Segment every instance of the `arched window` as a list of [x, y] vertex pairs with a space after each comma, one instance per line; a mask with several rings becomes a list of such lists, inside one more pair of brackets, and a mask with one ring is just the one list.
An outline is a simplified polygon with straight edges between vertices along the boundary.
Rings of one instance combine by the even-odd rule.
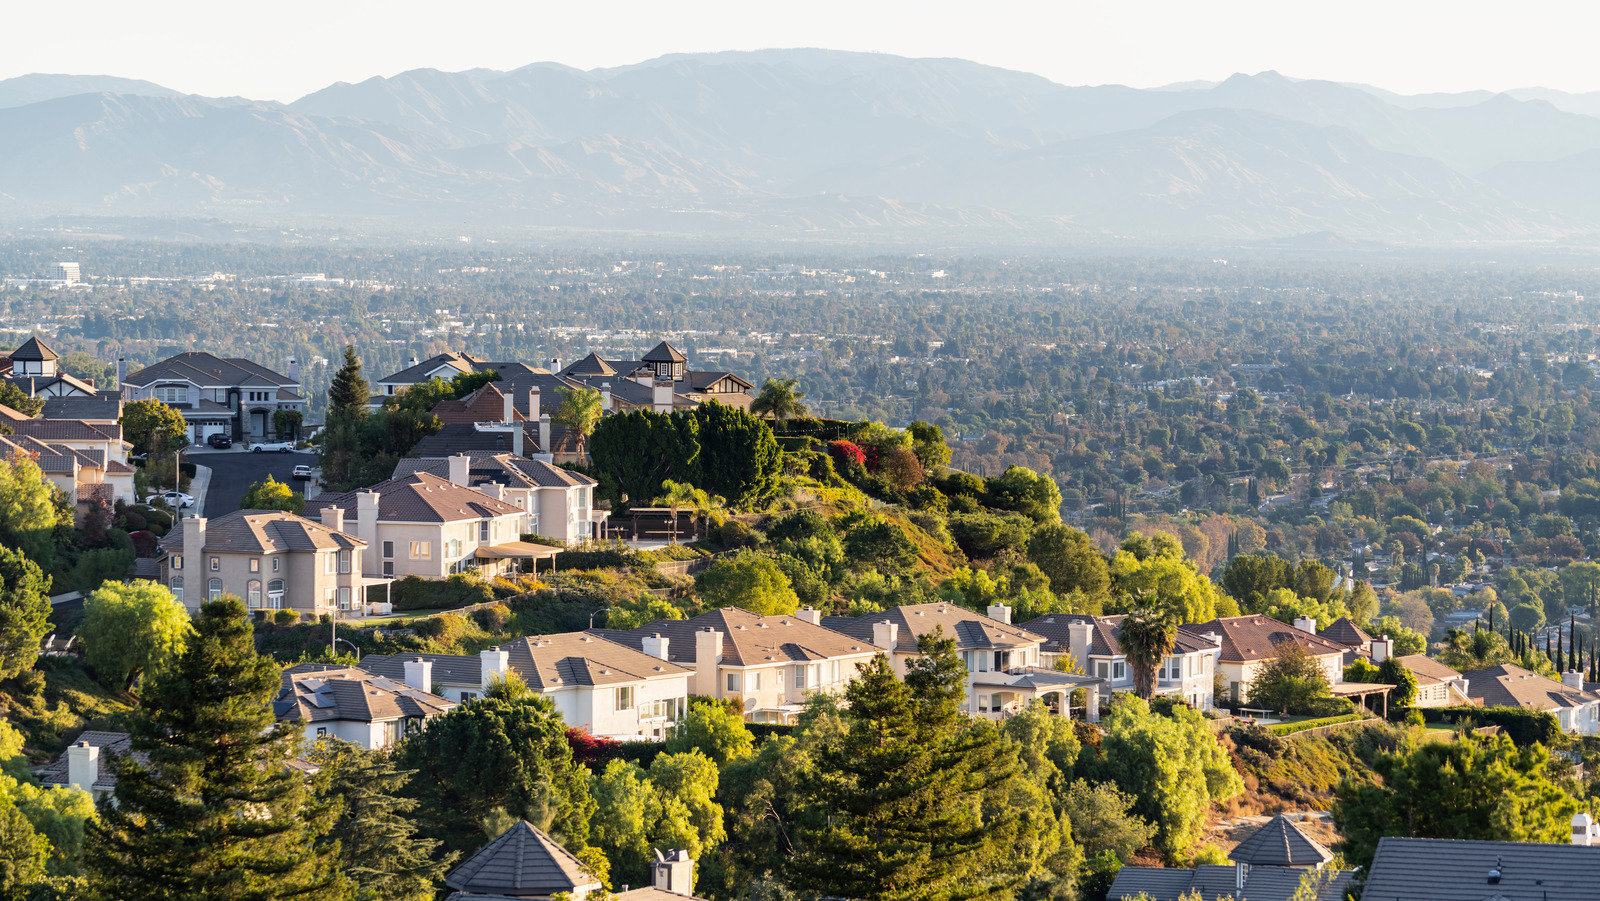
[[223, 591], [222, 581], [219, 579], [210, 579], [208, 586], [208, 599], [214, 601], [220, 599]]
[[175, 576], [170, 579], [169, 586], [171, 591], [175, 598], [180, 604], [183, 602], [184, 580], [182, 576]]
[[247, 594], [248, 606], [253, 609], [260, 608], [262, 599], [261, 584], [259, 580], [252, 580], [247, 583]]
[[273, 580], [267, 583], [267, 592], [268, 606], [272, 609], [279, 609], [283, 607], [285, 588], [285, 584], [283, 580]]

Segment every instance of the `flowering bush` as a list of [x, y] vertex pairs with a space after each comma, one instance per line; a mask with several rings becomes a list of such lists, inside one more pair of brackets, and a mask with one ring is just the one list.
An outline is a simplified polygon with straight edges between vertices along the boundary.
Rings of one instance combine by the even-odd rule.
[[838, 463], [852, 462], [858, 465], [865, 465], [867, 460], [867, 454], [860, 446], [851, 441], [845, 440], [832, 441], [828, 446], [829, 451]]

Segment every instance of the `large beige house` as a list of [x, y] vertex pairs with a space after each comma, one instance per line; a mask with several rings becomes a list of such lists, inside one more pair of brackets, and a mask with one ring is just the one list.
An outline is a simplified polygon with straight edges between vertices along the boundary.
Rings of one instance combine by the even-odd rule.
[[597, 736], [623, 740], [664, 739], [686, 712], [694, 670], [586, 631], [520, 638], [496, 649], [504, 657], [496, 658], [488, 651], [483, 656], [487, 664], [501, 666], [520, 677], [533, 691], [551, 700], [569, 727], [579, 728]]
[[696, 695], [738, 701], [750, 721], [761, 723], [792, 723], [809, 694], [817, 692], [840, 693], [857, 672], [857, 667], [870, 661], [879, 650], [871, 644], [819, 626], [819, 611], [805, 609], [794, 615], [763, 616], [737, 608], [721, 608], [687, 620], [661, 620], [630, 631], [595, 629], [592, 633], [694, 671], [690, 690]]
[[1248, 703], [1249, 686], [1264, 665], [1277, 655], [1279, 646], [1286, 641], [1296, 643], [1321, 664], [1330, 685], [1343, 682], [1343, 670], [1346, 647], [1315, 634], [1315, 621], [1300, 618], [1292, 627], [1262, 614], [1220, 618], [1198, 624], [1187, 624], [1181, 627], [1186, 633], [1217, 641], [1220, 651], [1216, 667], [1227, 687], [1227, 698], [1238, 703]]
[[408, 669], [406, 681], [397, 681], [356, 668], [319, 664], [301, 664], [283, 671], [282, 688], [272, 707], [278, 722], [301, 724], [308, 743], [325, 738], [345, 739], [372, 751], [387, 748], [422, 728], [426, 720], [454, 709], [457, 704], [429, 692], [425, 668]]
[[[1047, 614], [1023, 624], [1023, 628], [1045, 637], [1042, 653], [1043, 666], [1053, 669], [1058, 659], [1069, 658], [1086, 674], [1105, 682], [1111, 692], [1134, 691], [1133, 672], [1120, 646], [1118, 634], [1126, 615], [1099, 617], [1087, 614]], [[1175, 635], [1172, 652], [1161, 661], [1157, 669], [1153, 694], [1174, 697], [1197, 709], [1211, 709], [1214, 701], [1214, 685], [1220, 648], [1217, 642], [1185, 629], [1179, 629]]]
[[485, 491], [498, 491], [498, 497], [524, 509], [529, 515], [528, 532], [566, 543], [601, 537], [611, 511], [594, 506], [594, 490], [598, 483], [584, 474], [561, 468], [543, 460], [531, 459], [511, 453], [482, 455], [457, 455], [440, 459], [403, 459], [398, 462], [394, 477], [399, 478], [418, 472], [425, 472]]
[[86, 504], [96, 499], [110, 505], [117, 500], [134, 502], [133, 469], [127, 460], [131, 447], [123, 438], [120, 424], [79, 420], [30, 418], [8, 407], [0, 406], [0, 421], [10, 433], [0, 438], [0, 456], [22, 453], [35, 459], [44, 474], [82, 513]]
[[1508, 707], [1549, 712], [1556, 718], [1562, 730], [1570, 734], [1600, 736], [1600, 694], [1585, 689], [1582, 672], [1568, 672], [1558, 681], [1512, 664], [1503, 664], [1462, 674], [1467, 681], [1467, 693], [1474, 703], [1486, 707]]
[[324, 522], [342, 530], [351, 528], [369, 549], [362, 571], [369, 577], [387, 579], [413, 575], [424, 578], [440, 578], [474, 569], [492, 577], [518, 568], [519, 562], [551, 555], [553, 548], [523, 543], [519, 537], [529, 531], [530, 515], [524, 508], [506, 499], [500, 486], [467, 487], [467, 460], [463, 456], [452, 463], [449, 479], [419, 471], [356, 491], [321, 494], [307, 503], [307, 515], [321, 515]]
[[1466, 676], [1441, 662], [1422, 654], [1398, 657], [1399, 662], [1411, 672], [1417, 683], [1416, 696], [1413, 707], [1441, 707], [1470, 706], [1476, 704], [1469, 692], [1469, 681]]
[[212, 520], [194, 516], [185, 517], [160, 543], [159, 578], [190, 611], [197, 610], [204, 602], [227, 594], [239, 596], [252, 611], [293, 610], [307, 616], [353, 611], [362, 606], [366, 585], [387, 580], [367, 578], [361, 574], [367, 543], [339, 528], [281, 511], [244, 511], [230, 513]]
[[123, 400], [157, 399], [178, 411], [187, 422], [190, 442], [200, 443], [213, 434], [225, 434], [238, 441], [276, 436], [275, 414], [282, 411], [303, 413], [307, 404], [299, 381], [297, 361], [290, 359], [286, 376], [243, 358], [221, 358], [206, 352], [186, 352], [156, 363], [124, 377], [118, 372]]

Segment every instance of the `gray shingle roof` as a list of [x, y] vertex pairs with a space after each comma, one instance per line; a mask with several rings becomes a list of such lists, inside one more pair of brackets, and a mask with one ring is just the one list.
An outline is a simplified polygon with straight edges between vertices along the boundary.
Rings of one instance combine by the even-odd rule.
[[1416, 677], [1419, 686], [1432, 685], [1463, 678], [1461, 673], [1441, 662], [1422, 654], [1404, 656], [1397, 659]]
[[[1525, 843], [1386, 837], [1381, 839], [1362, 894], [1364, 901], [1481, 901], [1498, 896], [1513, 901], [1591, 901], [1600, 896], [1600, 847], [1547, 843]], [[1500, 872], [1499, 882], [1490, 882], [1489, 870], [1498, 863]]]
[[918, 637], [942, 627], [944, 635], [955, 639], [959, 649], [1010, 648], [1043, 642], [1043, 637], [1021, 626], [1011, 625], [951, 603], [932, 603], [916, 605], [903, 605], [884, 612], [856, 617], [823, 617], [823, 626], [871, 644], [874, 624], [888, 621], [898, 625], [897, 644], [900, 651], [915, 651]]
[[[1247, 872], [1242, 892], [1237, 891], [1238, 870], [1233, 866], [1203, 865], [1193, 869], [1126, 866], [1119, 871], [1107, 896], [1108, 901], [1123, 901], [1143, 895], [1155, 901], [1184, 901], [1196, 895], [1204, 901], [1289, 901], [1297, 890], [1308, 869], [1271, 866], [1251, 866]], [[1332, 882], [1319, 893], [1317, 901], [1341, 901], [1354, 876], [1354, 870], [1335, 873]], [[1364, 898], [1371, 899], [1369, 882], [1368, 894]], [[1463, 897], [1455, 901], [1468, 901]]]
[[1368, 634], [1347, 617], [1340, 617], [1323, 630], [1317, 633], [1322, 637], [1332, 642], [1349, 647], [1364, 648], [1368, 646], [1371, 640]]
[[1332, 852], [1305, 834], [1283, 814], [1278, 814], [1236, 846], [1229, 856], [1234, 862], [1260, 866], [1305, 867], [1320, 865], [1332, 859]]
[[184, 380], [203, 387], [272, 386], [294, 385], [291, 379], [252, 361], [241, 358], [221, 358], [207, 352], [186, 352], [151, 365], [126, 377], [126, 384], [143, 387], [159, 381]]
[[429, 377], [430, 373], [445, 365], [451, 366], [462, 372], [472, 372], [485, 362], [467, 354], [447, 353], [437, 355], [379, 380], [378, 383], [405, 384], [409, 385], [420, 382]]
[[508, 667], [536, 691], [554, 690], [572, 686], [592, 686], [638, 682], [653, 678], [688, 675], [693, 670], [646, 654], [637, 648], [609, 640], [598, 634], [583, 631], [521, 638], [500, 646], [499, 650], [508, 651]]
[[1484, 707], [1513, 707], [1540, 710], [1580, 707], [1600, 700], [1600, 696], [1592, 692], [1582, 691], [1515, 665], [1504, 664], [1464, 673], [1469, 683], [1467, 696], [1482, 701]]
[[42, 418], [49, 420], [117, 421], [121, 414], [122, 404], [120, 396], [113, 392], [100, 392], [91, 396], [52, 396], [45, 399]]
[[679, 363], [686, 362], [686, 357], [666, 341], [662, 341], [654, 348], [642, 357], [642, 361], [647, 363], [666, 362], [675, 362]]
[[51, 361], [59, 359], [60, 355], [37, 337], [31, 337], [8, 355], [14, 360], [33, 362]]
[[452, 685], [482, 685], [481, 661], [476, 655], [458, 655], [405, 653], [393, 655], [366, 655], [360, 659], [359, 668], [395, 681], [405, 681], [404, 664], [419, 657], [433, 664], [432, 675], [434, 683]]
[[696, 659], [696, 634], [709, 628], [723, 633], [723, 663], [732, 666], [759, 666], [776, 662], [810, 662], [875, 653], [870, 641], [862, 641], [835, 631], [808, 623], [788, 615], [761, 616], [739, 608], [720, 608], [687, 620], [661, 620], [629, 631], [597, 629], [593, 633], [635, 649], [641, 649], [644, 638], [658, 634], [668, 639], [668, 656], [671, 661], [691, 667]]
[[[296, 551], [351, 549], [365, 546], [365, 542], [352, 534], [332, 530], [320, 523], [287, 512], [239, 510], [206, 522], [205, 547], [196, 551], [263, 554]], [[184, 550], [184, 531], [180, 522], [162, 540], [160, 546], [176, 553]]]
[[[512, 452], [514, 448], [514, 437], [510, 430], [479, 430], [474, 423], [445, 423], [437, 433], [422, 438], [410, 451], [410, 457], [441, 459], [457, 454], [486, 455]], [[523, 427], [524, 432], [523, 453], [528, 454], [542, 452], [539, 443], [539, 425], [535, 422], [524, 422]], [[552, 426], [552, 437], [563, 431]]]
[[[86, 742], [91, 746], [101, 749], [96, 780], [91, 787], [98, 791], [112, 791], [116, 784], [115, 772], [110, 768], [107, 753], [127, 755], [132, 744], [129, 733], [84, 731], [73, 743]], [[50, 764], [37, 773], [40, 782], [47, 786], [69, 784], [69, 752], [63, 752]], [[143, 763], [147, 761], [148, 753], [137, 752], [132, 756], [136, 762]]]
[[547, 835], [525, 820], [514, 825], [452, 871], [445, 879], [446, 886], [459, 892], [516, 898], [546, 897], [561, 892], [571, 892], [575, 889], [593, 890], [601, 885], [586, 869], [581, 862]]
[[273, 704], [274, 712], [280, 722], [308, 721], [313, 722], [349, 721], [370, 723], [417, 717], [428, 717], [447, 712], [459, 705], [440, 697], [411, 687], [403, 683], [356, 668], [314, 664], [302, 664], [283, 671], [283, 688]]

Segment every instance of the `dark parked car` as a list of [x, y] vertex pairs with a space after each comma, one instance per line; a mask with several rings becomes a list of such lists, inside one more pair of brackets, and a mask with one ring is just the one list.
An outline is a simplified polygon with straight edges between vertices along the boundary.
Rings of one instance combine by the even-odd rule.
[[213, 433], [206, 438], [207, 444], [214, 448], [223, 449], [230, 448], [233, 444], [232, 437], [224, 433]]

